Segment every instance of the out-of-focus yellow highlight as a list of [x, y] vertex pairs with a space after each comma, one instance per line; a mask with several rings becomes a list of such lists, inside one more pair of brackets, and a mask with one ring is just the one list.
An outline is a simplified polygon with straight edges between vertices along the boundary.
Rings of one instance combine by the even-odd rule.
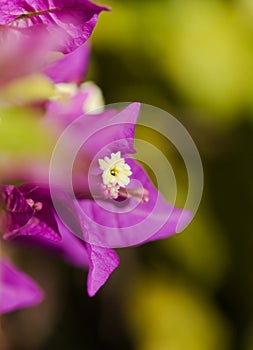
[[10, 103], [16, 105], [30, 104], [34, 102], [38, 102], [46, 100], [53, 95], [54, 91], [54, 86], [52, 82], [45, 76], [37, 74], [26, 76], [12, 81], [7, 85], [2, 87], [0, 91], [0, 107], [3, 100], [5, 104], [9, 102]]
[[43, 168], [45, 164], [48, 164], [55, 141], [53, 135], [50, 134], [50, 130], [48, 130], [43, 126], [39, 110], [26, 108], [12, 107], [0, 109], [0, 166], [1, 172], [0, 177], [4, 182], [4, 179], [15, 180], [15, 175], [20, 174], [22, 179], [22, 174], [25, 175], [25, 172], [29, 172], [35, 170], [39, 172], [39, 167]]
[[128, 318], [137, 345], [135, 349], [142, 350], [215, 350], [220, 349], [224, 350], [229, 349], [230, 339], [230, 329], [226, 321], [216, 308], [211, 301], [205, 298], [196, 290], [192, 289], [179, 281], [172, 280], [168, 283], [164, 283], [161, 278], [152, 277], [141, 280], [131, 301]]

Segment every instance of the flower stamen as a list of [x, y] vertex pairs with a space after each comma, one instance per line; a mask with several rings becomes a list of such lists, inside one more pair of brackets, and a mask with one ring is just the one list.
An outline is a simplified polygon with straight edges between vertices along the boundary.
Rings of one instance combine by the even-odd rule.
[[33, 209], [36, 211], [40, 211], [42, 209], [43, 205], [41, 202], [34, 202], [34, 199], [33, 201], [30, 197], [29, 199], [26, 199], [27, 204]]
[[112, 169], [111, 168], [110, 173], [112, 176], [117, 176], [118, 172], [116, 169]]
[[119, 192], [118, 192], [121, 197], [130, 198], [134, 198], [137, 200], [142, 202], [143, 203], [147, 203], [149, 200], [149, 192], [147, 189], [143, 188], [133, 188], [127, 189], [127, 190], [123, 188], [124, 189], [119, 189]]

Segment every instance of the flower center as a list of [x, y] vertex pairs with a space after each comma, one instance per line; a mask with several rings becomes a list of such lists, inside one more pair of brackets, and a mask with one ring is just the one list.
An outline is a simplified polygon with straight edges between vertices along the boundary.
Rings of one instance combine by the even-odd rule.
[[147, 189], [141, 188], [133, 188], [126, 190], [126, 186], [130, 183], [130, 177], [132, 174], [131, 168], [126, 162], [125, 164], [125, 159], [121, 157], [121, 151], [116, 153], [112, 153], [110, 157], [106, 157], [98, 160], [100, 168], [103, 172], [102, 173], [103, 187], [104, 197], [112, 199], [117, 199], [119, 196], [127, 198], [134, 198], [139, 201], [146, 204], [149, 200], [149, 193]]
[[112, 176], [117, 176], [118, 172], [116, 169], [112, 169], [111, 168], [110, 173]]

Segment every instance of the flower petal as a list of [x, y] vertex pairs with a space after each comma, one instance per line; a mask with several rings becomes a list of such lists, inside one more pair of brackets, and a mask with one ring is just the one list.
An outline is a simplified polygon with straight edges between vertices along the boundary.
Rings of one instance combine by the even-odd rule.
[[[31, 236], [25, 235], [19, 235], [15, 241], [15, 244], [29, 246], [32, 248], [41, 248], [47, 252], [60, 257], [67, 263], [74, 266], [87, 270], [88, 266], [89, 266], [87, 253], [86, 248], [84, 242], [69, 230], [64, 224], [56, 213], [54, 213], [55, 219], [61, 236], [61, 240], [53, 239], [46, 239], [41, 235], [35, 235]], [[78, 225], [78, 222], [72, 224], [72, 230], [74, 225]], [[77, 219], [73, 218], [72, 221]]]
[[63, 258], [64, 260], [72, 265], [85, 269], [87, 269], [88, 265], [88, 261], [87, 252], [84, 242], [76, 236], [64, 225], [56, 214], [56, 218], [57, 222], [62, 238], [62, 240], [54, 245], [54, 247]]
[[32, 279], [22, 272], [17, 269], [13, 264], [6, 260], [1, 259], [0, 262], [0, 314], [10, 312], [21, 308], [30, 307], [37, 304], [41, 302], [43, 298], [43, 292], [39, 287]]
[[[0, 60], [0, 84], [2, 85], [22, 76], [28, 76], [37, 73], [42, 72], [49, 63], [52, 54], [51, 51], [55, 51], [59, 49], [59, 43], [64, 42], [65, 37], [63, 32], [59, 30], [54, 33], [49, 37], [47, 31], [39, 26], [34, 28], [33, 27], [32, 35], [29, 33], [24, 34], [23, 30], [21, 34], [14, 29], [9, 27], [1, 30], [0, 53], [1, 51]], [[3, 2], [0, 0], [0, 19], [2, 12], [1, 4]], [[17, 57], [18, 59], [20, 64], [17, 64]]]
[[63, 30], [66, 34], [66, 38], [64, 46], [61, 50], [65, 53], [70, 52], [85, 43], [91, 34], [96, 24], [100, 12], [104, 10], [108, 10], [108, 8], [94, 4], [87, 0], [14, 0], [0, 0], [0, 25], [5, 26], [10, 26], [21, 30], [27, 28], [32, 29], [38, 26], [45, 26], [50, 34], [54, 33], [57, 28]]
[[[62, 132], [70, 123], [72, 128], [67, 131], [74, 134], [71, 136], [76, 140], [80, 140], [84, 143], [83, 147], [92, 159], [98, 152], [102, 151], [107, 156], [119, 151], [123, 154], [135, 153], [134, 146], [134, 135], [136, 123], [140, 109], [140, 103], [132, 103], [119, 112], [115, 110], [110, 109], [98, 114], [83, 114], [83, 107], [90, 92], [84, 89], [84, 91], [80, 90], [73, 98], [66, 103], [58, 101], [54, 101], [48, 104], [46, 117], [48, 123], [48, 127], [50, 127], [50, 121], [57, 125]], [[101, 152], [98, 158], [104, 158]]]
[[[148, 217], [147, 214], [153, 213], [155, 214], [151, 214], [151, 221], [163, 222], [163, 225], [159, 226], [154, 225], [154, 227], [159, 227], [159, 229], [152, 235], [143, 241], [143, 243], [146, 242], [166, 238], [174, 234], [181, 232], [189, 223], [192, 219], [192, 215], [190, 210], [186, 209], [177, 208], [165, 200], [163, 197], [155, 187], [151, 181], [148, 175], [144, 170], [137, 162], [133, 160], [129, 160], [128, 162], [131, 166], [132, 171], [134, 175], [134, 178], [139, 180], [144, 188], [148, 191], [149, 195], [149, 201], [146, 203], [141, 203], [142, 208], [146, 210], [146, 214], [140, 213], [143, 219]], [[157, 211], [155, 207], [158, 202], [157, 209], [160, 211]], [[152, 227], [152, 223], [150, 222], [150, 223]]]
[[38, 236], [52, 241], [57, 242], [61, 241], [61, 236], [43, 221], [41, 221], [37, 218], [36, 217], [32, 217], [28, 222], [27, 224], [13, 231], [4, 234], [3, 238], [6, 239], [13, 239], [22, 236]]
[[45, 74], [50, 78], [56, 83], [62, 83], [62, 82], [66, 83], [70, 82], [75, 83], [81, 83], [82, 80], [87, 69], [89, 58], [90, 49], [90, 45], [86, 44], [81, 46], [72, 52], [51, 63], [45, 70]]
[[89, 268], [87, 286], [89, 296], [94, 296], [97, 292], [105, 283], [113, 271], [117, 268], [119, 264], [119, 260], [118, 256], [114, 250], [100, 247], [92, 245], [86, 243], [86, 247], [88, 255], [89, 261]]
[[[79, 197], [84, 193], [89, 193], [88, 180], [88, 172], [93, 178], [92, 182], [101, 172], [99, 165], [98, 160], [117, 152], [120, 150], [123, 156], [130, 153], [135, 153], [134, 146], [134, 135], [136, 122], [140, 108], [140, 103], [132, 103], [119, 112], [111, 109], [98, 114], [83, 114], [82, 109], [82, 104], [86, 99], [82, 91], [71, 99], [71, 102], [66, 104], [54, 101], [48, 105], [48, 110], [47, 117], [45, 121], [45, 127], [57, 129], [61, 136], [54, 153], [54, 162], [51, 168], [51, 180], [54, 178], [58, 187], [60, 182], [65, 186], [67, 177], [63, 178], [59, 174], [69, 174], [69, 165], [73, 160], [72, 155], [75, 154], [75, 160], [72, 173], [72, 181], [75, 192]], [[80, 151], [76, 156], [76, 150]], [[68, 187], [66, 191], [72, 191]]]
[[4, 230], [11, 231], [23, 226], [27, 223], [34, 214], [34, 210], [28, 204], [24, 196], [17, 187], [9, 185], [11, 186], [0, 186], [0, 202], [1, 206], [5, 210], [2, 212], [4, 216], [3, 221], [4, 219]]

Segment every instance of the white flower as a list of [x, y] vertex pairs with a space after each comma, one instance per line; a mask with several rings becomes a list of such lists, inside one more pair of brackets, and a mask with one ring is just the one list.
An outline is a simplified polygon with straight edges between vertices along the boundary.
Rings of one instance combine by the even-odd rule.
[[130, 178], [129, 178], [132, 174], [130, 166], [126, 162], [125, 164], [125, 159], [121, 157], [121, 153], [120, 151], [116, 153], [112, 153], [110, 158], [106, 156], [104, 159], [100, 159], [98, 160], [100, 168], [103, 172], [102, 175], [103, 183], [106, 187], [110, 194], [112, 198], [117, 198], [118, 194], [119, 187], [125, 187], [130, 183]]
[[77, 84], [73, 83], [58, 83], [53, 87], [55, 88], [54, 95], [49, 99], [54, 100], [58, 100], [67, 101], [72, 97], [78, 92], [78, 88]]
[[87, 95], [83, 105], [83, 109], [84, 113], [93, 114], [97, 114], [99, 108], [99, 112], [101, 112], [105, 109], [103, 107], [105, 102], [104, 101], [102, 91], [97, 85], [90, 81], [86, 82], [81, 85], [81, 91], [86, 93]]

